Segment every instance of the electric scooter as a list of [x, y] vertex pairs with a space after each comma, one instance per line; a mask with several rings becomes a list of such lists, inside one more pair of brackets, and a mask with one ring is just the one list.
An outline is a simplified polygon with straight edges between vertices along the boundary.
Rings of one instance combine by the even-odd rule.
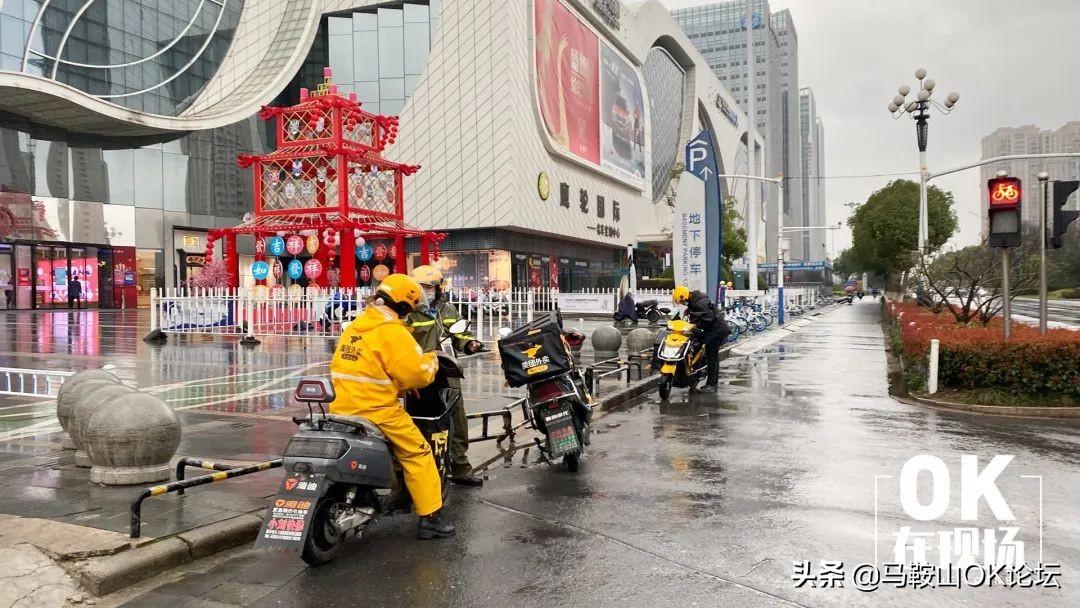
[[[327, 414], [327, 406], [336, 398], [331, 380], [324, 377], [305, 377], [299, 381], [295, 394], [297, 400], [308, 405], [309, 416], [292, 418], [300, 428], [290, 440], [283, 457], [286, 474], [271, 503], [255, 547], [297, 550], [306, 563], [317, 566], [332, 562], [349, 536], [360, 537], [365, 529], [380, 517], [413, 512], [412, 500], [404, 483], [403, 470], [395, 457], [390, 442], [375, 424], [363, 417]], [[464, 377], [445, 338], [438, 356], [439, 367], [434, 382], [423, 389], [407, 394], [405, 408], [432, 449], [442, 484], [443, 500], [447, 497], [450, 466], [449, 440], [453, 424], [451, 406], [460, 396], [460, 389], [451, 387], [447, 379]], [[462, 319], [450, 327], [450, 334], [464, 333], [469, 323]]]

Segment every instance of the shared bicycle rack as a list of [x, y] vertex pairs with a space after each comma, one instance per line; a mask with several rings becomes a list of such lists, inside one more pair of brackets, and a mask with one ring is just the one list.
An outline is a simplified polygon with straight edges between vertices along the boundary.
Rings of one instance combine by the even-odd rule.
[[[282, 466], [283, 459], [277, 459], [239, 467], [197, 459], [187, 458], [181, 458], [177, 464], [177, 481], [144, 489], [131, 504], [131, 524], [129, 538], [136, 539], [141, 537], [141, 509], [143, 501], [147, 498], [173, 492], [182, 495], [186, 489], [215, 482], [264, 471]], [[189, 479], [184, 479], [184, 475], [186, 467], [192, 467], [216, 471], [211, 474]]]

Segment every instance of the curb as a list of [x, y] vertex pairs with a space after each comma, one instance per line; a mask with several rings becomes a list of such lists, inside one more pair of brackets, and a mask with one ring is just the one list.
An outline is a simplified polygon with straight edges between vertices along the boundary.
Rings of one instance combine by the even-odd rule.
[[167, 570], [255, 540], [262, 523], [262, 519], [253, 513], [249, 513], [197, 528], [175, 535], [161, 538], [116, 554], [60, 564], [88, 591], [99, 598], [127, 587]]
[[909, 394], [905, 397], [895, 395], [891, 396], [896, 400], [911, 405], [926, 407], [934, 409], [1006, 417], [1040, 419], [1080, 419], [1080, 407], [997, 406], [948, 402], [916, 396]]

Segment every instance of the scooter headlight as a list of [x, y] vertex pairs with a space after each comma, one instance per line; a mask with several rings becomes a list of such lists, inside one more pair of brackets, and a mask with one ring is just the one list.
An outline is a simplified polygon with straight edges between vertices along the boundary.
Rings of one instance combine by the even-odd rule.
[[348, 443], [343, 439], [292, 438], [283, 454], [288, 457], [330, 459], [340, 459], [348, 450]]

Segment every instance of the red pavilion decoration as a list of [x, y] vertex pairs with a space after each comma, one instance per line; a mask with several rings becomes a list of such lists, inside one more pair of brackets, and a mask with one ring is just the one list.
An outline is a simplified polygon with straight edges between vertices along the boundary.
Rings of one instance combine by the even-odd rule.
[[[354, 93], [342, 97], [332, 82], [330, 68], [324, 68], [324, 81], [316, 90], [300, 89], [301, 103], [288, 107], [264, 106], [258, 115], [264, 120], [276, 118], [276, 151], [263, 155], [239, 155], [238, 165], [254, 169], [254, 209], [239, 226], [208, 231], [206, 258], [212, 257], [215, 240], [225, 240], [225, 260], [234, 288], [240, 283], [236, 240], [238, 235], [255, 236], [255, 263], [282, 252], [267, 251], [267, 243], [275, 237], [289, 241], [288, 252], [294, 259], [305, 251], [311, 256], [304, 265], [305, 274], [317, 285], [327, 287], [327, 271], [334, 256], [339, 259], [340, 287], [356, 287], [358, 274], [361, 281], [383, 278], [366, 265], [357, 269], [357, 254], [376, 264], [389, 257], [393, 258], [393, 272], [405, 272], [406, 239], [418, 238], [422, 264], [438, 258], [438, 246], [446, 234], [412, 228], [404, 222], [403, 179], [421, 168], [382, 158], [384, 148], [395, 141], [399, 124], [397, 117], [374, 114], [363, 110]], [[274, 275], [281, 273], [281, 264], [275, 264]]]

